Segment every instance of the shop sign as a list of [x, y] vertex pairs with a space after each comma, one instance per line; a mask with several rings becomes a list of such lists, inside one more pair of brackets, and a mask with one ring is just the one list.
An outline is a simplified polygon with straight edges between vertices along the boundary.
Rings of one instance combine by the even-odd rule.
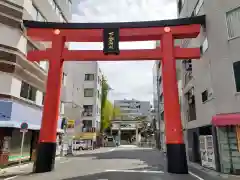
[[75, 120], [68, 120], [67, 123], [67, 129], [71, 129], [74, 128], [75, 124]]
[[88, 140], [92, 139], [96, 139], [96, 133], [94, 132], [84, 132], [86, 133], [81, 133], [76, 135], [74, 138], [75, 139], [83, 139], [87, 140], [88, 138]]

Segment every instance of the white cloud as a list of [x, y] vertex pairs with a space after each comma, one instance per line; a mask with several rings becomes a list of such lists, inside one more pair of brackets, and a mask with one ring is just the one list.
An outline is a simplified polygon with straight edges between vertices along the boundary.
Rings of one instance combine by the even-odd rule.
[[[72, 20], [75, 22], [118, 22], [141, 21], [159, 20], [166, 19], [171, 19], [176, 17], [176, 0], [74, 0], [73, 13]], [[131, 98], [142, 100], [152, 100], [152, 70], [153, 62], [141, 61], [143, 62], [107, 62], [101, 63], [101, 67], [111, 86], [114, 90], [110, 93], [110, 98], [114, 99]], [[154, 48], [155, 44], [152, 42], [137, 42], [133, 43], [120, 43], [120, 49], [148, 49]], [[102, 49], [102, 43], [82, 43], [78, 44], [74, 43], [71, 47], [75, 49]]]

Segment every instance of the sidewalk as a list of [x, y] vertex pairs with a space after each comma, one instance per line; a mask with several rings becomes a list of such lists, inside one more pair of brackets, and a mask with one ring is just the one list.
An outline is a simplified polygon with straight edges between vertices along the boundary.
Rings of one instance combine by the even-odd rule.
[[[191, 172], [195, 174], [199, 175], [204, 178], [205, 177], [209, 176], [213, 178], [213, 180], [223, 179], [230, 180], [240, 180], [240, 176], [233, 175], [220, 173], [210, 169], [204, 167], [199, 164], [191, 162], [188, 162], [189, 172]], [[166, 159], [166, 153], [165, 153], [161, 151], [159, 152], [162, 152]]]
[[194, 163], [190, 162], [188, 163], [189, 165], [189, 169], [192, 171], [199, 171], [208, 175], [214, 178], [221, 178], [229, 180], [240, 180], [240, 176], [233, 175], [220, 173], [210, 169], [202, 167], [201, 165]]
[[[10, 174], [14, 174], [16, 173], [20, 174], [26, 172], [26, 170], [31, 170], [33, 167], [33, 162], [28, 162], [30, 163], [24, 163], [20, 165], [16, 164], [18, 165], [8, 167], [1, 169], [0, 170], [0, 175]], [[56, 161], [62, 159], [66, 157], [64, 157], [56, 157]]]

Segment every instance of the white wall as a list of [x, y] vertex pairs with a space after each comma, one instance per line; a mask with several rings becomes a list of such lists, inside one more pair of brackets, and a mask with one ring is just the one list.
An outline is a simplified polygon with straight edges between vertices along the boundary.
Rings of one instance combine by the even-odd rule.
[[10, 74], [0, 72], [0, 85], [1, 83], [0, 90], [0, 94], [6, 94], [11, 95], [11, 94], [12, 78]]

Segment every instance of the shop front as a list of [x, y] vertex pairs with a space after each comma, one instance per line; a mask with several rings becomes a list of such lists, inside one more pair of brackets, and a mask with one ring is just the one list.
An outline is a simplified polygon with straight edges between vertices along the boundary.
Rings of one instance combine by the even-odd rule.
[[[27, 105], [20, 102], [9, 101], [5, 100], [0, 100], [0, 108], [2, 116], [0, 116], [0, 166], [5, 166], [10, 164], [17, 163], [21, 158], [23, 161], [27, 160], [31, 160], [33, 155], [36, 150], [38, 139], [41, 122], [42, 112], [42, 108], [40, 107]], [[21, 154], [21, 150], [22, 132], [20, 132], [20, 125], [24, 122], [28, 124], [28, 130], [25, 134], [24, 142], [22, 150], [22, 157]], [[59, 132], [63, 132], [59, 129], [58, 130]], [[59, 120], [59, 127], [61, 125]]]
[[219, 157], [220, 170], [224, 173], [231, 174], [240, 175], [240, 114], [235, 113], [237, 114], [220, 114], [213, 117], [212, 122], [214, 126], [215, 126], [217, 130], [218, 146], [220, 156]]

